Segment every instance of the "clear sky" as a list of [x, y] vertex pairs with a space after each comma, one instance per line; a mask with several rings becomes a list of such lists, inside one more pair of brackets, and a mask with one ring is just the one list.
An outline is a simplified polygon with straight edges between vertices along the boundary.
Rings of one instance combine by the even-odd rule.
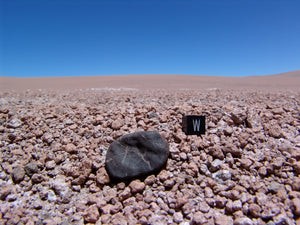
[[300, 69], [300, 1], [296, 0], [0, 0], [0, 76], [36, 77], [41, 76], [72, 76], [138, 74], [180, 74], [234, 76], [259, 75], [272, 74]]

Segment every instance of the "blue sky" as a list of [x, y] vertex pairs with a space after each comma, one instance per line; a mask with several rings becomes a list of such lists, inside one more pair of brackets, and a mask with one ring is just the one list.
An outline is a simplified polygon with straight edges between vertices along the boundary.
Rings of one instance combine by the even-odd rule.
[[75, 76], [98, 75], [143, 74], [180, 74], [234, 76], [263, 75], [290, 71], [300, 69], [300, 1], [294, 0], [25, 0], [0, 0], [0, 76], [34, 77], [43, 76]]

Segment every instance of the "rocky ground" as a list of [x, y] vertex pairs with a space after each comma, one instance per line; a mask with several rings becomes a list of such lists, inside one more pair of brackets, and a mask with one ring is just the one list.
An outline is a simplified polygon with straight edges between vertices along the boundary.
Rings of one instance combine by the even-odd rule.
[[[88, 89], [86, 90], [58, 91], [43, 90], [20, 92], [0, 92], [0, 99], [0, 224], [179, 224], [300, 224], [300, 133], [300, 91], [269, 91], [208, 89], [199, 91], [193, 90], [150, 90], [120, 89]], [[143, 179], [126, 182], [114, 183], [110, 182], [104, 167], [106, 152], [111, 142], [118, 137], [139, 130], [157, 130], [169, 142], [170, 154], [166, 167], [158, 174], [151, 175]], [[206, 115], [207, 129], [205, 136], [187, 136], [182, 132], [181, 119], [184, 114], [193, 114]]]

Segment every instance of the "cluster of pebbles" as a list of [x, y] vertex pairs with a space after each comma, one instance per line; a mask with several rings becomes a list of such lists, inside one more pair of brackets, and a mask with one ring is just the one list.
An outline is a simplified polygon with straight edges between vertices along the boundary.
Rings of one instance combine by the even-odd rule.
[[[0, 92], [0, 224], [124, 224], [248, 224], [300, 224], [300, 133], [300, 92], [296, 91], [238, 90], [213, 89], [207, 90], [176, 90], [88, 89], [63, 91], [43, 90], [16, 92]], [[112, 183], [105, 169], [105, 160], [106, 152], [113, 140], [126, 134], [143, 130], [156, 130], [168, 141], [170, 154], [165, 167], [159, 172], [143, 178]], [[187, 114], [206, 115], [207, 133], [201, 137], [185, 135], [182, 130], [182, 117]]]

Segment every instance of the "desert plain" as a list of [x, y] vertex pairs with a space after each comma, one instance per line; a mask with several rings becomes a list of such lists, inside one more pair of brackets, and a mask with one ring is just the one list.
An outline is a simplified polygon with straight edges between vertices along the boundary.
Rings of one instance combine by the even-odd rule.
[[[300, 224], [300, 87], [300, 70], [287, 73], [266, 76], [232, 77], [172, 75], [131, 75], [113, 76], [25, 78], [0, 77], [0, 224], [136, 224], [234, 224], [239, 225], [254, 224]], [[106, 152], [113, 140], [123, 135], [142, 130], [156, 130], [168, 141], [170, 154], [166, 166], [159, 173], [138, 179], [113, 183], [105, 171]], [[201, 136], [185, 135], [182, 129], [182, 119], [183, 115], [206, 115], [206, 134]]]

